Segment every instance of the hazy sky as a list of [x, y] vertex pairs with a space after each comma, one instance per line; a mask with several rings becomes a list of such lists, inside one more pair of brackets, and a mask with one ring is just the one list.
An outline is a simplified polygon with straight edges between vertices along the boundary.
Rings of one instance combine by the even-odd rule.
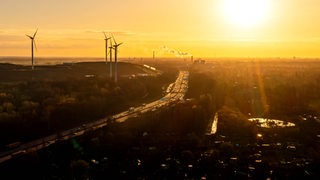
[[[0, 0], [0, 56], [30, 56], [30, 40], [24, 34], [32, 35], [37, 28], [39, 28], [36, 40], [38, 50], [35, 52], [35, 56], [87, 56], [104, 57], [104, 37], [101, 31], [112, 32], [118, 42], [125, 42], [119, 48], [119, 57], [152, 57], [152, 51], [156, 51], [156, 56], [174, 56], [162, 51], [161, 47], [165, 46], [192, 54], [196, 57], [229, 57], [233, 56], [252, 57], [276, 56], [283, 57], [301, 56], [306, 57], [320, 57], [320, 0], [267, 0], [267, 8], [263, 10], [262, 18], [243, 25], [242, 20], [258, 17], [258, 13], [262, 12], [258, 4], [254, 4], [252, 0], [238, 0], [238, 4], [230, 0]], [[244, 6], [249, 9], [242, 11], [235, 8]], [[246, 16], [242, 15], [248, 11], [253, 13]]]

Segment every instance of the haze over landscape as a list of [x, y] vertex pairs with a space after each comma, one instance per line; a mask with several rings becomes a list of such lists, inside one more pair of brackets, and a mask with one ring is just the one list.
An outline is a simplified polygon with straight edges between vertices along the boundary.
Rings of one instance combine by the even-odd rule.
[[93, 1], [85, 0], [54, 1], [44, 0], [23, 1], [19, 0], [1, 0], [0, 15], [0, 56], [29, 56], [29, 41], [24, 34], [31, 34], [39, 27], [37, 39], [38, 50], [35, 56], [98, 57], [104, 54], [102, 31], [111, 32], [118, 37], [119, 41], [125, 42], [120, 54], [121, 57], [152, 57], [152, 51], [156, 51], [158, 56], [171, 56], [159, 51], [160, 47], [167, 46], [180, 51], [190, 53], [198, 57], [291, 57], [295, 56], [315, 58], [320, 56], [320, 25], [318, 9], [320, 2], [316, 0], [284, 0], [280, 1], [272, 0], [261, 0], [257, 1], [249, 0], [238, 1], [243, 5], [238, 4], [230, 0], [179, 0], [175, 1], [165, 0], [148, 1], [144, 0], [137, 1], [133, 0], [97, 0]]
[[320, 0], [151, 0], [6, 0], [0, 0], [0, 179], [187, 179], [268, 179], [320, 179]]

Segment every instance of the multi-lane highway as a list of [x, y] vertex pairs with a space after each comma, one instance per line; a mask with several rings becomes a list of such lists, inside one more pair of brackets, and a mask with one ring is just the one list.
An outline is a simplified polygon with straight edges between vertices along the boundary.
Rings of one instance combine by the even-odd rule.
[[143, 113], [150, 111], [154, 111], [158, 109], [171, 103], [176, 103], [184, 99], [184, 97], [188, 89], [188, 85], [189, 71], [180, 71], [178, 76], [175, 82], [169, 85], [166, 91], [166, 95], [160, 99], [153, 102], [136, 107], [130, 107], [128, 110], [115, 115], [103, 118], [93, 122], [87, 123], [77, 127], [42, 138], [27, 143], [21, 144], [19, 143], [13, 148], [4, 152], [0, 152], [0, 163], [4, 162], [13, 158], [21, 155], [39, 150], [57, 142], [67, 140], [74, 137], [82, 135], [87, 132], [95, 130], [105, 126], [112, 122], [120, 123], [125, 121], [132, 117], [137, 116]]

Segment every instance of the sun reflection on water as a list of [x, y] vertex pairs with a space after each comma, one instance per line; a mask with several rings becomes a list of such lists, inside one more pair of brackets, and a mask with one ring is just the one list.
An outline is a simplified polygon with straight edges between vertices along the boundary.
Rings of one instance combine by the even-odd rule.
[[279, 127], [283, 128], [288, 127], [294, 127], [295, 125], [295, 124], [290, 122], [279, 120], [274, 119], [258, 118], [249, 118], [251, 119], [247, 119], [250, 121], [256, 123], [257, 126], [265, 128], [275, 128]]

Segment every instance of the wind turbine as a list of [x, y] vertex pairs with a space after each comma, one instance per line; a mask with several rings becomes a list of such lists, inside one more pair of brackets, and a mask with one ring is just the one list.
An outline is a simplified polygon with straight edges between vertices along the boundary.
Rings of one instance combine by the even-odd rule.
[[104, 41], [105, 39], [105, 47], [106, 45], [105, 50], [105, 57], [106, 63], [107, 65], [108, 57], [108, 40], [112, 38], [111, 37], [107, 37], [106, 33], [104, 32], [103, 32], [105, 37]]
[[[108, 57], [108, 47], [109, 49], [110, 47], [110, 79], [112, 79], [112, 52], [111, 52], [112, 44], [111, 37], [107, 37], [106, 33], [104, 32], [103, 31], [105, 38], [105, 47], [106, 45], [105, 50], [105, 57], [106, 63], [107, 65]], [[111, 46], [109, 47], [108, 46], [108, 40], [110, 40], [111, 44]]]
[[114, 81], [117, 82], [117, 56], [118, 46], [119, 46], [124, 43], [121, 43], [117, 44], [117, 42], [116, 42], [114, 37], [112, 34], [112, 37], [114, 41], [115, 45], [113, 45], [115, 52], [115, 71], [114, 69], [115, 73], [115, 75], [114, 79], [115, 77]]
[[38, 29], [37, 29], [33, 35], [34, 36], [27, 35], [25, 35], [31, 39], [31, 56], [32, 66], [32, 70], [34, 70], [34, 45], [36, 49], [37, 49], [34, 39], [37, 33]]
[[112, 79], [112, 49], [114, 49], [112, 43], [112, 41], [110, 41], [111, 45], [109, 48], [110, 50], [110, 79]]

